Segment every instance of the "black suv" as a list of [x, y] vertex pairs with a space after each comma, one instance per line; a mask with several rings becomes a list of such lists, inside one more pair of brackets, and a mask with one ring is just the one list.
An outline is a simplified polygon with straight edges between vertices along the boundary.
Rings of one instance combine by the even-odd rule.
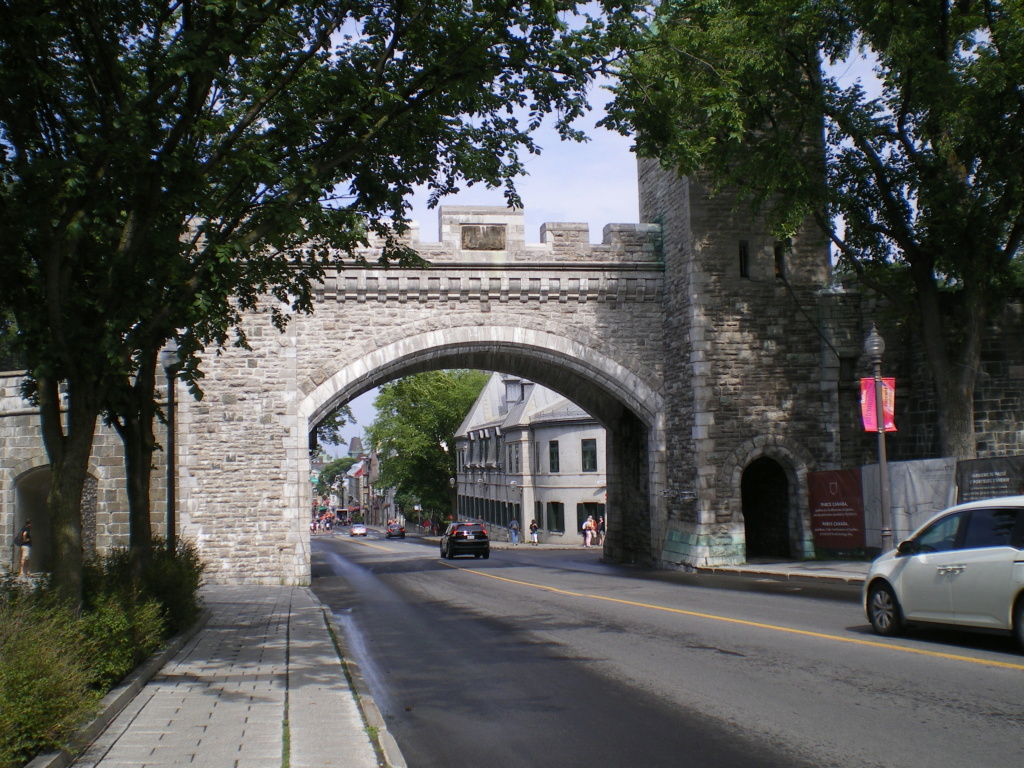
[[449, 524], [441, 539], [440, 548], [441, 557], [451, 559], [460, 554], [471, 554], [477, 557], [489, 558], [490, 548], [488, 535], [483, 525], [476, 523], [454, 522]]

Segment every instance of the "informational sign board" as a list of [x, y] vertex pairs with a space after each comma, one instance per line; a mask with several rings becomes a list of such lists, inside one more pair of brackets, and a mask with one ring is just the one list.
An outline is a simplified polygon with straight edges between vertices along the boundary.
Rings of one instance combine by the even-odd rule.
[[957, 498], [958, 503], [1020, 494], [1024, 485], [1024, 456], [1010, 456], [958, 461], [956, 470]]
[[857, 550], [865, 546], [864, 517], [860, 469], [829, 471], [808, 473], [808, 490], [813, 542], [816, 550], [825, 549]]
[[[877, 432], [877, 413], [875, 391], [875, 378], [861, 378], [861, 407], [864, 430], [868, 432]], [[894, 421], [895, 403], [895, 378], [882, 378], [883, 390], [883, 416], [886, 432], [892, 432], [897, 431]]]

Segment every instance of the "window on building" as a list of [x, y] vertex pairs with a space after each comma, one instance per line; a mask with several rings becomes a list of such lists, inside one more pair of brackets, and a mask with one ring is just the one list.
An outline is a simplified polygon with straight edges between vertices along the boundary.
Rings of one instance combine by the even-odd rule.
[[859, 387], [859, 380], [856, 376], [856, 365], [858, 361], [858, 357], [850, 356], [839, 356], [839, 383], [840, 387], [853, 388]]
[[538, 474], [542, 473], [541, 459], [540, 442], [536, 440], [534, 448], [534, 472]]
[[597, 443], [596, 439], [583, 439], [581, 442], [581, 463], [583, 472], [598, 472], [597, 447]]
[[749, 242], [744, 240], [739, 242], [739, 262], [740, 278], [750, 278], [750, 259]]
[[547, 530], [554, 532], [564, 532], [564, 504], [560, 502], [547, 502]]
[[544, 526], [545, 522], [543, 512], [544, 512], [543, 503], [540, 501], [534, 501], [534, 519], [537, 520], [540, 526]]
[[785, 251], [786, 253], [787, 243], [779, 241], [774, 244], [774, 258], [775, 278], [785, 280], [786, 276]]
[[595, 521], [600, 517], [604, 517], [605, 505], [597, 503], [591, 503], [581, 503], [577, 504], [576, 512], [577, 522], [576, 527], [577, 531], [582, 531], [583, 524], [588, 517], [592, 517]]
[[560, 469], [559, 446], [558, 441], [549, 441], [549, 471], [552, 473], [558, 473]]

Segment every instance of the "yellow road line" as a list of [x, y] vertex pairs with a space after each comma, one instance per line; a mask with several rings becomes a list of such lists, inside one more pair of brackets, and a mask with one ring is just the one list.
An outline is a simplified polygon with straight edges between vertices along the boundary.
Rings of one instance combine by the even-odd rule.
[[844, 643], [892, 650], [931, 657], [1024, 671], [1024, 664], [982, 659], [972, 657], [908, 647], [877, 641], [867, 640], [816, 632], [728, 617], [609, 597], [575, 592], [513, 579], [472, 569], [462, 568], [446, 563], [441, 563], [456, 570], [514, 584], [568, 596], [584, 598], [649, 609], [693, 617], [821, 639], [837, 641]]
[[347, 540], [353, 543], [359, 544], [363, 546], [379, 549], [386, 552], [393, 552], [395, 551], [386, 547], [370, 543], [364, 540], [362, 541], [357, 540], [355, 537], [348, 537], [350, 538], [340, 540]]

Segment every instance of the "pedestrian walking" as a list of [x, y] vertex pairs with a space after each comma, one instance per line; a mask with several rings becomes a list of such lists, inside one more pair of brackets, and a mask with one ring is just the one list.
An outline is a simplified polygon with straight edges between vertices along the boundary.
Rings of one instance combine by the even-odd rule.
[[535, 519], [532, 519], [529, 527], [530, 537], [531, 544], [538, 545], [538, 535], [539, 527]]
[[511, 543], [514, 545], [518, 545], [519, 541], [519, 535], [520, 527], [517, 519], [513, 518], [508, 525]]
[[596, 537], [595, 542], [597, 546], [602, 546], [604, 542], [606, 530], [606, 525], [603, 517], [598, 517], [596, 524]]
[[30, 561], [32, 541], [31, 536], [31, 520], [26, 520], [25, 524], [21, 531], [15, 536], [15, 544], [20, 548], [19, 559], [19, 571], [20, 575], [26, 577], [30, 576]]

